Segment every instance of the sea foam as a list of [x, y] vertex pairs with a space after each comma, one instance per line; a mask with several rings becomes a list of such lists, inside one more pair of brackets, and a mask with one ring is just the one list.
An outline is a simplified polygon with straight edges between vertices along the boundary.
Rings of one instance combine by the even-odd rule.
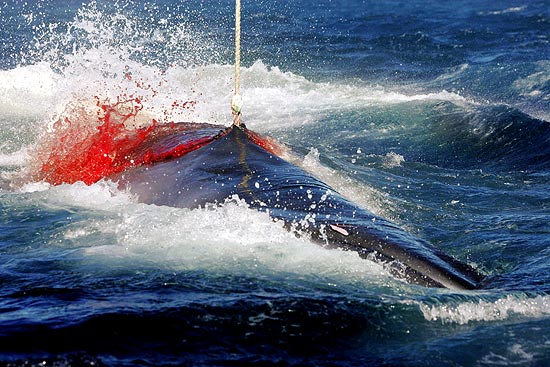
[[420, 309], [425, 319], [431, 321], [440, 321], [444, 323], [450, 323], [465, 324], [478, 321], [490, 321], [503, 320], [511, 317], [515, 315], [532, 318], [547, 317], [550, 313], [550, 297], [546, 295], [540, 295], [532, 297], [510, 294], [494, 300], [486, 300], [482, 299], [465, 301], [454, 304], [452, 303], [437, 305], [420, 304]]

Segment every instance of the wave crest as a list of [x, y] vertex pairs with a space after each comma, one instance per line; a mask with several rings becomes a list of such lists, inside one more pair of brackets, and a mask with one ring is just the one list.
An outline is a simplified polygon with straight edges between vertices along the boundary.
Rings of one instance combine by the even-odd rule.
[[440, 321], [444, 323], [449, 323], [466, 324], [471, 322], [504, 320], [516, 315], [532, 318], [538, 318], [550, 315], [550, 296], [544, 295], [540, 295], [532, 297], [508, 295], [493, 301], [489, 301], [481, 299], [474, 301], [467, 301], [454, 304], [434, 305], [420, 304], [420, 309], [425, 319], [431, 321]]

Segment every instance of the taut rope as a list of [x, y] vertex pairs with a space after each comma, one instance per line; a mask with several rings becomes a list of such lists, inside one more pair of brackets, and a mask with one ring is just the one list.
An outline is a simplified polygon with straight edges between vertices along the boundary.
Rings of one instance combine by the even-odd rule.
[[242, 107], [243, 102], [240, 93], [240, 51], [241, 15], [241, 0], [236, 0], [235, 11], [235, 93], [232, 99], [231, 106], [232, 113], [233, 117], [233, 124], [237, 126], [241, 124], [240, 120]]

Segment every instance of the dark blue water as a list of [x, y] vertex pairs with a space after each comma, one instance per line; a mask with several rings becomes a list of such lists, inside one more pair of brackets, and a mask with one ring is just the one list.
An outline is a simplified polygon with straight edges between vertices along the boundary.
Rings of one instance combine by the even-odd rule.
[[[233, 5], [231, 1], [88, 2], [51, 0], [34, 3], [13, 0], [0, 4], [0, 359], [0, 365], [21, 366], [150, 366], [173, 365], [214, 366], [228, 365], [386, 366], [547, 366], [550, 362], [550, 7], [549, 1], [276, 1], [243, 1], [243, 118], [249, 128], [275, 137], [294, 150], [293, 162], [318, 176], [346, 197], [478, 269], [488, 278], [480, 291], [460, 292], [412, 286], [392, 277], [381, 266], [347, 252], [322, 248], [289, 232], [236, 197], [223, 204], [191, 210], [141, 204], [108, 180], [89, 186], [79, 183], [54, 187], [24, 179], [24, 173], [35, 169], [35, 150], [57, 120], [93, 106], [94, 97], [140, 96], [144, 115], [163, 120], [231, 123], [230, 102], [233, 91]], [[192, 108], [173, 108], [174, 101], [194, 101]]]

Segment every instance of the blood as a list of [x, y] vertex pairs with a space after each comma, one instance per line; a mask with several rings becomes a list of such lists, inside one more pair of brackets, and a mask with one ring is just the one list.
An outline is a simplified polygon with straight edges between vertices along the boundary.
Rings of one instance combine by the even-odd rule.
[[161, 124], [152, 118], [141, 126], [136, 124], [136, 118], [142, 109], [141, 102], [137, 97], [111, 103], [103, 101], [96, 97], [95, 108], [90, 110], [82, 107], [73, 108], [55, 123], [52, 132], [46, 135], [38, 146], [32, 175], [34, 180], [48, 182], [55, 185], [80, 181], [90, 185], [105, 177], [122, 171], [130, 167], [154, 162], [183, 155], [204, 145], [213, 140], [213, 136], [197, 136], [195, 140], [185, 141], [166, 150], [156, 151], [148, 148], [149, 142], [183, 129], [179, 124]]
[[[75, 107], [69, 107], [53, 125], [53, 129], [40, 140], [32, 154], [34, 158], [30, 165], [31, 179], [35, 181], [45, 181], [53, 185], [70, 184], [81, 181], [89, 185], [111, 175], [124, 171], [130, 167], [154, 163], [182, 156], [207, 144], [228, 132], [206, 124], [166, 122], [167, 111], [163, 112], [165, 119], [162, 123], [150, 117], [144, 118], [142, 103], [140, 98], [130, 97], [119, 98], [116, 102], [103, 101], [98, 97], [93, 98], [94, 103], [77, 103]], [[275, 155], [280, 156], [282, 152], [281, 146], [275, 141], [245, 128], [245, 132], [250, 140]], [[177, 109], [193, 108], [195, 102], [182, 102], [174, 101], [171, 106], [172, 110]]]
[[276, 156], [282, 156], [283, 152], [282, 146], [274, 139], [270, 137], [261, 135], [251, 130], [246, 129], [245, 132], [249, 139], [257, 145], [261, 147], [270, 153]]

